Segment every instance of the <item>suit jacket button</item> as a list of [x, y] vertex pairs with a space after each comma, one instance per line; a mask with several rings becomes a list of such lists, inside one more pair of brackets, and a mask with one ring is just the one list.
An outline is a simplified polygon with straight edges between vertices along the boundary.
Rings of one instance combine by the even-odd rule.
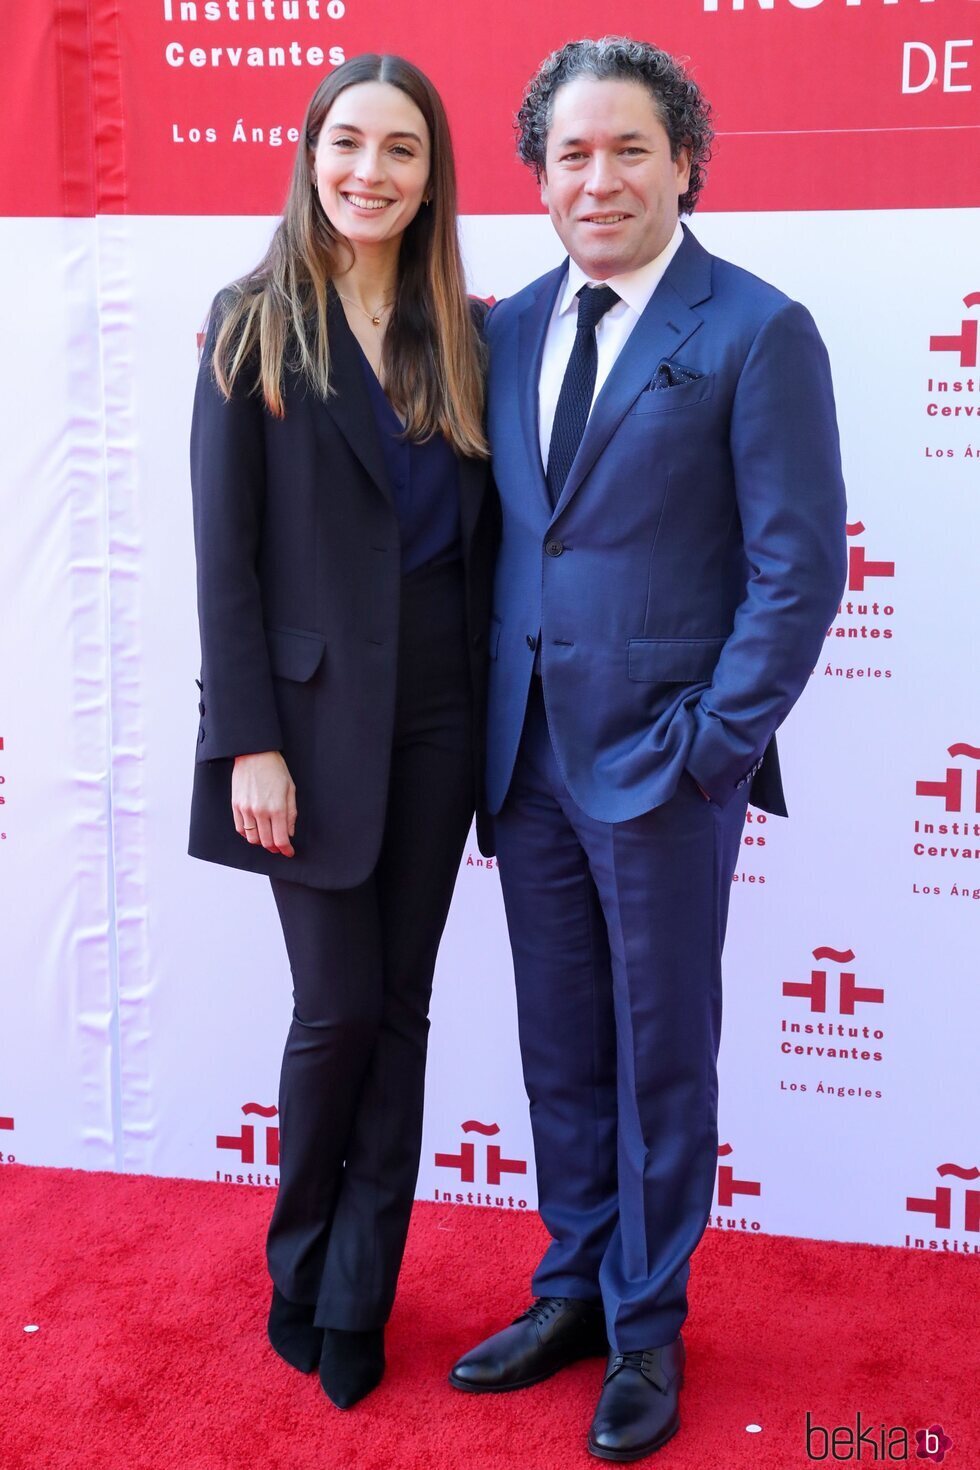
[[203, 743], [205, 739], [205, 732], [202, 726], [199, 733], [199, 743]]
[[547, 554], [552, 557], [558, 557], [563, 553], [564, 549], [563, 542], [554, 540], [547, 543], [546, 548]]
[[528, 634], [526, 637], [526, 642], [528, 647], [532, 652], [536, 650], [537, 642], [535, 635]]
[[205, 713], [205, 707], [203, 702], [199, 702], [198, 709], [200, 715], [203, 716]]

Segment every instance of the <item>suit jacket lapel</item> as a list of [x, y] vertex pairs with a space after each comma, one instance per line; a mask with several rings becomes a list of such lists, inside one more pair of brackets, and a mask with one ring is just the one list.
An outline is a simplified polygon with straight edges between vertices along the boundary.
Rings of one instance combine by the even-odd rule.
[[527, 461], [538, 490], [550, 517], [552, 512], [551, 502], [541, 458], [539, 430], [539, 385], [545, 340], [555, 300], [565, 281], [567, 274], [567, 262], [546, 278], [536, 296], [520, 317], [518, 327], [518, 362], [517, 385], [521, 423], [524, 435]]
[[701, 324], [701, 317], [690, 308], [710, 296], [711, 258], [685, 228], [685, 238], [616, 361], [595, 402], [554, 513], [558, 516], [576, 493], [626, 413], [652, 379], [659, 361], [673, 356]]
[[390, 504], [394, 503], [386, 468], [375, 415], [364, 373], [361, 350], [348, 324], [341, 304], [333, 289], [329, 286], [328, 322], [331, 382], [334, 389], [323, 405], [374, 482]]

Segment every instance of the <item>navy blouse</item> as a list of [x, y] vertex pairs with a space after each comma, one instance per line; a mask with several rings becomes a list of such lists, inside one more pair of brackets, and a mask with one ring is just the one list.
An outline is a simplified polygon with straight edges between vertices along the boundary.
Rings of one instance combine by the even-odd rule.
[[459, 502], [459, 480], [456, 454], [442, 435], [438, 434], [423, 444], [404, 438], [404, 427], [362, 350], [361, 359], [379, 431], [382, 449], [401, 531], [401, 570], [403, 576], [427, 564], [449, 562], [462, 556]]

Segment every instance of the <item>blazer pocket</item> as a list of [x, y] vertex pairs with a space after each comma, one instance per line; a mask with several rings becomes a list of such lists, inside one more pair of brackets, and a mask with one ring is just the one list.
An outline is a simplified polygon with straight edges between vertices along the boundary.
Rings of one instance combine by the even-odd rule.
[[631, 411], [632, 414], [661, 413], [692, 406], [708, 400], [712, 395], [715, 379], [714, 374], [707, 374], [695, 380], [672, 388], [653, 389], [649, 387], [640, 395]]
[[306, 682], [312, 678], [323, 658], [325, 641], [321, 635], [300, 630], [266, 627], [264, 631], [269, 652], [271, 670], [274, 675], [298, 682]]
[[727, 640], [726, 636], [721, 638], [649, 639], [631, 639], [628, 643], [628, 678], [638, 682], [671, 682], [690, 683], [710, 681], [721, 652]]

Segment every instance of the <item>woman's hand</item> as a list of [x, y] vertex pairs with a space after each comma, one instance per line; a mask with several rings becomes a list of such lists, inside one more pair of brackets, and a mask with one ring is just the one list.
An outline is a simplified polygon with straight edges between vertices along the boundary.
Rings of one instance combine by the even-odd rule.
[[290, 839], [294, 836], [297, 812], [295, 787], [284, 759], [277, 750], [250, 754], [235, 757], [232, 778], [232, 806], [236, 830], [253, 845], [261, 845], [268, 851], [290, 857], [295, 853]]

